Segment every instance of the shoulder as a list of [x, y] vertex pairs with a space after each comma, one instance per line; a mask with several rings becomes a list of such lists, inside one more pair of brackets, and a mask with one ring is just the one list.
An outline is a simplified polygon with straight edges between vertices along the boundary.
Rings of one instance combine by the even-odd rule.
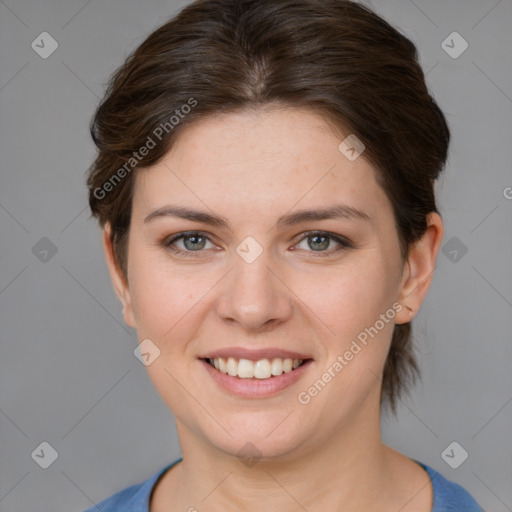
[[483, 512], [483, 509], [478, 504], [468, 491], [458, 484], [447, 479], [431, 467], [416, 461], [425, 469], [431, 478], [433, 490], [433, 508], [432, 512]]
[[149, 512], [149, 504], [151, 493], [157, 481], [176, 461], [160, 470], [148, 479], [142, 482], [125, 488], [88, 509], [84, 512], [98, 512], [99, 509], [102, 512]]

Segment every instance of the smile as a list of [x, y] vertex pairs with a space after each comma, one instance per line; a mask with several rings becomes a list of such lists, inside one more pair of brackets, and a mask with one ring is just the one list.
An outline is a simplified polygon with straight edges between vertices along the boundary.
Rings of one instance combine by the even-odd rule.
[[261, 399], [268, 398], [281, 392], [295, 384], [307, 372], [314, 362], [312, 358], [307, 355], [278, 349], [251, 350], [235, 348], [226, 348], [204, 356], [198, 359], [209, 376], [223, 391], [240, 398], [251, 399]]
[[267, 379], [277, 377], [285, 373], [289, 373], [301, 366], [305, 361], [301, 359], [283, 358], [276, 357], [271, 359], [264, 358], [253, 361], [249, 359], [230, 357], [216, 357], [214, 358], [207, 358], [206, 362], [223, 374], [242, 379]]

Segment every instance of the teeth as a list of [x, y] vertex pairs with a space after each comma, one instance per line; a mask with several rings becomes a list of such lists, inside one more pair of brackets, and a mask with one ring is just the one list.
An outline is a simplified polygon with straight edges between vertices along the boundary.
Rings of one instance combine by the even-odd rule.
[[271, 369], [271, 374], [275, 376], [281, 375], [283, 372], [283, 363], [282, 359], [277, 358], [272, 360]]
[[271, 365], [268, 359], [258, 360], [254, 365], [254, 377], [260, 379], [266, 379], [271, 377]]
[[263, 379], [267, 379], [273, 376], [278, 376], [283, 373], [288, 373], [297, 368], [303, 363], [303, 360], [298, 359], [284, 358], [262, 359], [255, 361], [244, 359], [238, 359], [231, 357], [227, 358], [213, 358], [208, 361], [222, 373], [232, 376], [246, 379], [250, 378]]
[[234, 358], [230, 357], [229, 357], [227, 361], [227, 373], [231, 376], [236, 376], [237, 374], [238, 367], [238, 363]]
[[241, 378], [250, 378], [254, 377], [254, 364], [252, 361], [245, 359], [240, 359], [238, 365], [237, 375]]

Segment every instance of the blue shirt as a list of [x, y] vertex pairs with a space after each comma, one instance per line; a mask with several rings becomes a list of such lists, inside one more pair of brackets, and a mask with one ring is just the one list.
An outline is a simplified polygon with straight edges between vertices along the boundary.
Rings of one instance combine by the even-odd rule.
[[[144, 482], [125, 488], [103, 501], [85, 511], [86, 512], [149, 512], [149, 502], [151, 493], [158, 480], [168, 469], [182, 460], [178, 459], [155, 474]], [[431, 477], [433, 489], [433, 505], [432, 512], [483, 512], [483, 510], [466, 490], [459, 485], [446, 479], [433, 469], [415, 460]]]

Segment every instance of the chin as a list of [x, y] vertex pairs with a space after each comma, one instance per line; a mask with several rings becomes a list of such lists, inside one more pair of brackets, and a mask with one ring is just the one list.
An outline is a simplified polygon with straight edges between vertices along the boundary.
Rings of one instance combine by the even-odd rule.
[[297, 412], [293, 411], [285, 412], [281, 411], [268, 411], [245, 413], [240, 413], [223, 424], [224, 429], [216, 424], [215, 428], [210, 424], [201, 428], [202, 434], [207, 442], [215, 448], [227, 454], [240, 458], [243, 464], [247, 460], [274, 460], [285, 459], [293, 454], [297, 454], [311, 438], [311, 433], [304, 423], [293, 417]]

